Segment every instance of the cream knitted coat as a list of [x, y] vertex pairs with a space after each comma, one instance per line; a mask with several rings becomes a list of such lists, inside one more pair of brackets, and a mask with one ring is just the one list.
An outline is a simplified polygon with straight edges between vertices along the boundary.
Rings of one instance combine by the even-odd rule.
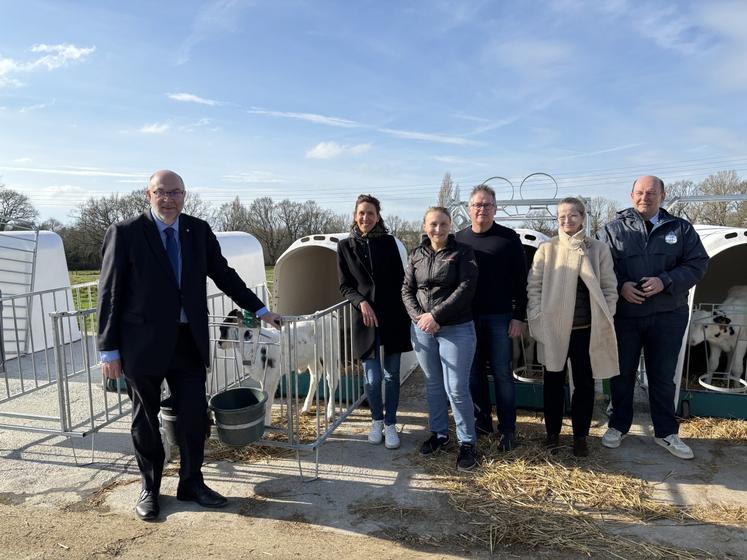
[[619, 374], [618, 354], [613, 319], [618, 298], [617, 281], [609, 248], [606, 244], [595, 239], [587, 238], [583, 230], [571, 236], [560, 230], [559, 235], [540, 245], [534, 257], [528, 280], [528, 300], [527, 313], [530, 332], [538, 342], [538, 359], [551, 371], [562, 371], [566, 364], [573, 319], [578, 277], [584, 281], [589, 291], [591, 310], [591, 325], [590, 358], [594, 378], [600, 379], [609, 378]]

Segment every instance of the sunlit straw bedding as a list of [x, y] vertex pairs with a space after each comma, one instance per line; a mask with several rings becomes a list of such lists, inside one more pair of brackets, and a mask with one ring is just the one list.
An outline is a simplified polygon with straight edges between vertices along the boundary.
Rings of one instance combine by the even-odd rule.
[[[502, 545], [517, 545], [573, 555], [579, 554], [601, 558], [669, 558], [686, 559], [715, 558], [709, 551], [677, 548], [623, 535], [625, 529], [659, 520], [685, 524], [715, 524], [747, 527], [747, 508], [722, 504], [705, 504], [685, 507], [665, 503], [654, 498], [654, 485], [629, 474], [614, 472], [613, 465], [602, 465], [592, 457], [577, 460], [567, 451], [552, 455], [542, 447], [544, 431], [538, 414], [518, 418], [524, 432], [520, 434], [523, 445], [509, 454], [499, 453], [494, 441], [480, 443], [481, 468], [466, 476], [455, 471], [453, 454], [447, 453], [433, 459], [427, 458], [417, 460], [448, 493], [451, 503], [474, 528], [467, 536], [476, 544], [484, 545], [492, 551]], [[683, 436], [691, 430], [701, 437], [730, 440], [743, 437], [745, 421], [696, 419], [683, 424]], [[604, 432], [600, 425], [593, 432]]]
[[[670, 504], [654, 498], [655, 485], [629, 474], [617, 472], [591, 457], [577, 460], [566, 450], [553, 456], [543, 448], [544, 430], [541, 413], [527, 413], [519, 417], [521, 447], [508, 454], [498, 452], [495, 440], [480, 440], [481, 467], [472, 474], [456, 473], [453, 453], [444, 453], [437, 457], [413, 459], [448, 493], [450, 502], [472, 529], [455, 537], [472, 546], [485, 547], [493, 551], [499, 546], [513, 545], [562, 554], [621, 559], [642, 558], [692, 560], [717, 557], [705, 550], [687, 549], [650, 542], [624, 535], [626, 528], [657, 521], [667, 521], [684, 524], [716, 524], [747, 528], [747, 508], [726, 504], [701, 504], [687, 507]], [[680, 430], [681, 437], [723, 440], [742, 446], [747, 439], [747, 421], [694, 418], [681, 423]], [[211, 443], [210, 459], [252, 463], [289, 455], [289, 450], [274, 447], [250, 446], [241, 449], [231, 449], [216, 443]], [[301, 433], [312, 437], [316, 429], [314, 415], [302, 418]], [[598, 437], [604, 432], [604, 425], [594, 424], [591, 435]]]

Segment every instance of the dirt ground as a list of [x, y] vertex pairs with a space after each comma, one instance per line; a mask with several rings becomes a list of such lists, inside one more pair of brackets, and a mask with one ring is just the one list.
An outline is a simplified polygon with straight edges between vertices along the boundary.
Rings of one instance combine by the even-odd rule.
[[[208, 484], [230, 498], [225, 510], [208, 510], [174, 499], [177, 480], [172, 466], [163, 481], [160, 522], [145, 523], [137, 519], [132, 510], [139, 487], [138, 471], [131, 453], [127, 422], [96, 436], [97, 460], [89, 465], [73, 459], [71, 444], [63, 438], [0, 431], [0, 520], [0, 559], [139, 559], [220, 558], [361, 558], [365, 559], [538, 558], [569, 560], [579, 556], [559, 553], [557, 548], [503, 547], [491, 554], [486, 545], [471, 538], [479, 531], [455, 510], [437, 474], [429, 474], [416, 450], [428, 432], [421, 375], [413, 375], [403, 387], [399, 419], [402, 430], [402, 448], [392, 451], [365, 443], [369, 419], [366, 408], [355, 412], [322, 447], [320, 480], [305, 483], [299, 479], [295, 455], [274, 455], [247, 462], [209, 451], [204, 471]], [[676, 490], [683, 502], [706, 499], [716, 502], [747, 500], [743, 471], [747, 448], [714, 441], [696, 443], [696, 462], [682, 462], [651, 446], [650, 437], [631, 437], [623, 454], [613, 454], [594, 441], [594, 454], [618, 462], [621, 470], [636, 472], [659, 487], [665, 499], [673, 499], [668, 489]], [[712, 558], [743, 558], [745, 527], [661, 526], [646, 523], [630, 528], [648, 540], [680, 543], [689, 534], [688, 546], [702, 546], [711, 550]], [[453, 457], [443, 459], [449, 469]]]

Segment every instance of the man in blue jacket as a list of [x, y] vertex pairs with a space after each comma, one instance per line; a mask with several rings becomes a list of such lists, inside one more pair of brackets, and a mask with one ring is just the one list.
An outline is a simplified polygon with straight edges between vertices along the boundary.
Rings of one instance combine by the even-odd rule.
[[612, 414], [601, 444], [609, 448], [617, 448], [630, 428], [633, 416], [633, 394], [641, 349], [644, 353], [651, 415], [656, 443], [681, 459], [693, 459], [693, 451], [678, 437], [678, 425], [675, 418], [675, 370], [689, 316], [688, 291], [704, 277], [709, 259], [698, 235], [690, 223], [661, 209], [665, 196], [664, 182], [656, 176], [643, 176], [635, 180], [631, 194], [633, 207], [623, 210], [599, 232], [599, 238], [609, 245], [613, 257], [620, 296], [615, 319], [621, 374], [611, 379]]

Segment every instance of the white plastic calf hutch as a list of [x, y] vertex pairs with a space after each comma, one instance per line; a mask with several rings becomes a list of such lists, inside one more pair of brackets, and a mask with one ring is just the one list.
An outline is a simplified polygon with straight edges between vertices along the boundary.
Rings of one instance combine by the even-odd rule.
[[62, 240], [53, 232], [24, 229], [0, 232], [0, 281], [2, 313], [2, 330], [0, 374], [2, 378], [0, 393], [0, 428], [53, 433], [69, 433], [73, 425], [91, 417], [95, 407], [83, 405], [76, 410], [77, 395], [68, 386], [65, 371], [81, 364], [91, 356], [92, 344], [82, 344], [81, 324], [75, 317], [51, 318], [54, 312], [74, 314], [76, 307], [86, 307], [95, 297], [95, 282], [71, 288]]
[[[687, 332], [679, 358], [676, 378], [681, 414], [685, 417], [689, 415], [726, 417], [747, 419], [747, 387], [743, 377], [741, 381], [729, 375], [729, 360], [723, 360], [717, 370], [709, 372], [707, 364], [709, 342], [702, 342], [693, 347], [688, 345], [689, 337]], [[703, 322], [694, 317], [689, 329], [703, 329], [708, 324], [713, 324], [711, 311], [718, 312], [718, 307], [732, 286], [747, 285], [747, 229], [715, 226], [695, 225], [696, 229], [706, 250], [711, 258], [707, 272], [703, 279], [690, 293], [691, 314], [700, 309], [706, 311], [707, 319]], [[744, 336], [747, 325], [737, 324], [732, 321], [729, 325], [737, 335]], [[741, 313], [746, 311], [742, 306]]]
[[[212, 394], [244, 379], [240, 349], [232, 347], [232, 353], [216, 351], [217, 343], [220, 339], [220, 327], [227, 316], [237, 305], [217, 288], [212, 280], [208, 279], [207, 287], [211, 345], [211, 374], [208, 380], [208, 393]], [[265, 303], [269, 303], [269, 294], [266, 287], [266, 278], [263, 251], [260, 243], [255, 237], [245, 232], [218, 232], [216, 236], [220, 245], [222, 254], [243, 280]]]
[[[284, 315], [307, 315], [336, 305], [344, 299], [340, 293], [337, 269], [337, 245], [339, 241], [348, 237], [349, 233], [323, 234], [304, 237], [295, 241], [277, 260], [275, 270], [274, 299], [277, 311]], [[413, 351], [402, 355], [401, 366], [401, 382], [405, 380], [418, 364]], [[407, 252], [401, 241], [396, 239], [402, 261], [403, 267], [407, 267]]]

